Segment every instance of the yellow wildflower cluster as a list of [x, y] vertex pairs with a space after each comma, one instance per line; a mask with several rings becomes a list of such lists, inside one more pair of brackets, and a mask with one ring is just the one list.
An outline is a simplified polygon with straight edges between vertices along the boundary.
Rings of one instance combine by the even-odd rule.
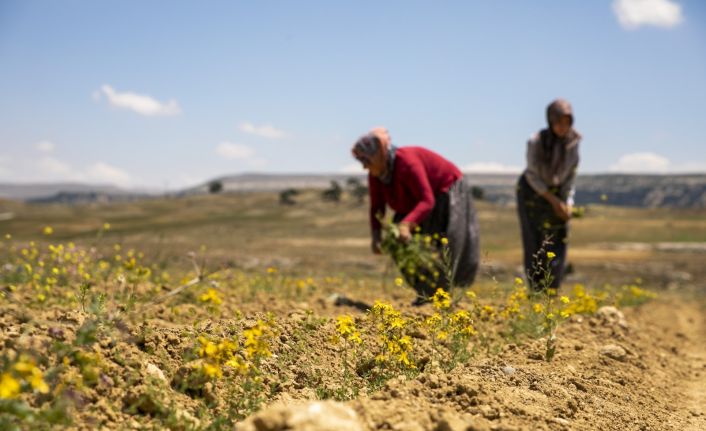
[[597, 311], [599, 298], [596, 297], [586, 292], [585, 287], [581, 284], [576, 284], [573, 289], [573, 299], [566, 308], [565, 311], [571, 314], [592, 314]]
[[203, 359], [201, 366], [201, 370], [206, 377], [211, 378], [218, 378], [222, 377], [222, 366], [226, 365], [235, 369], [238, 373], [245, 374], [248, 370], [248, 365], [241, 354], [240, 347], [237, 342], [225, 339], [216, 343], [203, 336], [198, 337], [199, 346], [198, 353], [199, 357]]
[[417, 368], [410, 356], [413, 350], [413, 344], [410, 336], [406, 333], [410, 323], [407, 319], [403, 318], [401, 313], [389, 304], [384, 302], [376, 301], [370, 310], [368, 315], [378, 332], [378, 339], [380, 343], [376, 358], [376, 362], [380, 364], [391, 364], [408, 368]]
[[657, 297], [656, 293], [648, 291], [635, 284], [621, 286], [615, 296], [614, 301], [617, 306], [637, 305]]
[[525, 316], [522, 312], [522, 305], [526, 303], [528, 299], [527, 291], [527, 287], [523, 284], [521, 279], [517, 278], [515, 280], [515, 287], [513, 291], [509, 296], [504, 307], [500, 313], [500, 317], [507, 320], [513, 318], [517, 318], [521, 320], [525, 318]]
[[451, 307], [451, 298], [449, 294], [444, 289], [438, 288], [432, 298], [433, 307], [438, 311], [447, 310]]
[[8, 370], [4, 371], [0, 377], [0, 399], [11, 399], [16, 397], [20, 394], [23, 385], [27, 385], [38, 392], [43, 393], [48, 393], [50, 389], [44, 380], [42, 371], [38, 368], [34, 360], [30, 357], [23, 354], [19, 358]]
[[217, 306], [221, 304], [222, 300], [219, 295], [217, 290], [212, 288], [208, 288], [206, 292], [199, 296], [199, 301], [212, 304], [212, 305]]
[[352, 317], [348, 315], [337, 316], [336, 323], [336, 330], [338, 335], [345, 340], [352, 343], [358, 344], [362, 343], [361, 335], [358, 329], [356, 328], [355, 323]]
[[[469, 339], [477, 333], [473, 323], [472, 315], [469, 311], [465, 310], [452, 311], [450, 295], [442, 289], [437, 289], [432, 299], [435, 311], [432, 315], [424, 320], [424, 326], [430, 334], [432, 339], [432, 347], [437, 355], [440, 355], [438, 344], [444, 345], [451, 355], [450, 363], [462, 352], [466, 352], [466, 350]], [[476, 300], [475, 294], [469, 290], [466, 295], [474, 301]]]
[[265, 322], [259, 319], [256, 324], [242, 332], [243, 344], [234, 339], [225, 338], [217, 341], [212, 340], [203, 335], [198, 337], [198, 344], [197, 353], [201, 359], [200, 370], [208, 379], [222, 377], [224, 366], [234, 369], [240, 375], [247, 375], [254, 371], [256, 372], [261, 360], [272, 355], [270, 348], [271, 339], [274, 335], [273, 322]]
[[269, 346], [275, 334], [274, 323], [271, 317], [267, 322], [258, 319], [255, 325], [250, 328], [243, 331], [243, 336], [245, 340], [244, 344], [245, 348], [245, 357], [255, 363], [259, 363], [260, 360], [271, 356], [272, 354]]
[[[51, 243], [44, 246], [31, 241], [26, 246], [18, 247], [10, 243], [11, 255], [7, 266], [14, 269], [13, 278], [33, 290], [33, 296], [41, 303], [52, 297], [59, 300], [76, 301], [76, 287], [83, 285], [94, 285], [116, 280], [122, 283], [128, 282], [134, 285], [139, 282], [148, 281], [158, 283], [168, 280], [169, 276], [164, 270], [159, 277], [152, 277], [152, 272], [157, 266], [149, 267], [140, 263], [145, 254], [129, 249], [125, 255], [121, 255], [122, 246], [117, 244], [112, 247], [115, 253], [112, 259], [102, 255], [95, 247], [90, 248], [80, 247], [72, 242], [62, 243]], [[72, 289], [61, 289], [65, 287], [72, 287]]]

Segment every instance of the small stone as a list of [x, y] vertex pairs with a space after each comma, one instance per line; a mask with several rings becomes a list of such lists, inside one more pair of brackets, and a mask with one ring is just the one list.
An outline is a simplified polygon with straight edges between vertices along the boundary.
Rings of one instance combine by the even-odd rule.
[[392, 431], [424, 431], [424, 427], [416, 421], [405, 421], [392, 425]]
[[604, 324], [613, 325], [617, 325], [623, 328], [629, 327], [622, 312], [613, 306], [604, 306], [597, 309], [596, 316], [602, 320]]
[[148, 362], [146, 366], [146, 371], [149, 376], [156, 378], [165, 382], [167, 382], [167, 380], [163, 372], [160, 368], [153, 364], [149, 362]]
[[600, 350], [600, 354], [608, 357], [612, 359], [620, 361], [624, 361], [626, 357], [627, 353], [624, 348], [620, 346], [612, 344], [604, 345]]
[[508, 376], [510, 376], [514, 374], [516, 370], [512, 367], [510, 366], [506, 366], [502, 368], [503, 373]]
[[568, 426], [570, 425], [570, 421], [562, 418], [556, 417], [552, 419], [553, 422], [561, 425]]
[[449, 413], [445, 413], [439, 421], [435, 430], [436, 431], [466, 431], [467, 425], [465, 421], [458, 417]]
[[341, 403], [330, 401], [310, 402], [293, 405], [278, 405], [265, 409], [246, 419], [237, 429], [241, 431], [278, 431], [282, 430], [299, 431], [330, 431], [339, 430], [364, 431], [355, 411]]
[[63, 340], [65, 339], [65, 335], [63, 329], [56, 327], [50, 327], [48, 330], [48, 335], [53, 338], [59, 340]]

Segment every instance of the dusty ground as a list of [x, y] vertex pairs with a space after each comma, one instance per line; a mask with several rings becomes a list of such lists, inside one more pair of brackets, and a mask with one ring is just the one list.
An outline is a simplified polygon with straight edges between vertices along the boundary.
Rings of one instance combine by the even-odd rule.
[[[411, 308], [412, 292], [393, 285], [395, 274], [383, 260], [368, 255], [364, 212], [347, 205], [325, 207], [318, 203], [283, 210], [269, 197], [244, 198], [229, 196], [218, 202], [214, 198], [90, 208], [13, 207], [18, 218], [3, 225], [20, 247], [32, 240], [48, 242], [38, 231], [47, 223], [55, 227], [53, 242], [75, 241], [79, 246], [110, 250], [114, 241], [146, 251], [145, 261], [174, 272], [170, 282], [143, 282], [131, 292], [111, 280], [94, 288], [108, 294], [100, 316], [75, 300], [76, 286], [70, 284], [44, 302], [37, 302], [36, 291], [3, 275], [0, 328], [3, 361], [10, 361], [17, 352], [33, 352], [51, 389], [47, 395], [25, 391], [19, 399], [36, 409], [63, 411], [72, 419], [69, 425], [51, 425], [50, 417], [4, 423], [26, 429], [65, 427], [80, 429], [232, 429], [233, 409], [229, 402], [243, 394], [233, 391], [238, 378], [225, 371], [223, 378], [204, 383], [198, 390], [185, 390], [179, 380], [196, 358], [197, 336], [232, 337], [272, 313], [276, 334], [271, 343], [272, 356], [262, 362], [262, 407], [305, 400], [337, 399], [356, 411], [365, 429], [415, 430], [512, 429], [706, 430], [706, 292], [703, 244], [706, 236], [703, 214], [601, 209], [576, 222], [570, 256], [575, 269], [566, 284], [583, 283], [590, 289], [636, 282], [660, 295], [639, 306], [621, 308], [625, 323], [603, 315], [575, 315], [559, 327], [557, 354], [551, 363], [543, 360], [544, 340], [529, 337], [513, 340], [497, 336], [489, 352], [477, 350], [467, 362], [445, 369], [435, 362], [430, 338], [421, 332], [414, 337], [418, 370], [372, 383], [360, 371], [344, 377], [341, 345], [332, 343], [337, 315], [348, 314], [365, 330], [365, 313], [354, 307], [334, 305], [334, 292], [369, 303], [377, 299], [388, 301], [410, 318], [428, 317], [433, 307]], [[484, 264], [475, 290], [484, 302], [500, 304], [510, 291], [519, 260], [513, 210], [482, 205]], [[220, 271], [217, 280], [201, 283], [154, 303], [191, 276], [184, 251], [196, 249], [204, 243], [208, 271]], [[223, 302], [215, 311], [198, 298], [215, 285]], [[114, 226], [104, 239], [96, 239], [96, 227], [108, 220]], [[0, 419], [7, 418], [7, 405], [1, 404]], [[477, 338], [470, 341], [471, 349], [481, 344]], [[276, 267], [276, 273], [267, 275], [266, 267]]]

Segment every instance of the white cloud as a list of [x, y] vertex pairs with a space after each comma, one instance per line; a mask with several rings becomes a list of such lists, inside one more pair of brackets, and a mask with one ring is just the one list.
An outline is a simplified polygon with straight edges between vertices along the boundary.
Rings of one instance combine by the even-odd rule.
[[362, 164], [358, 162], [354, 162], [342, 167], [339, 171], [340, 173], [351, 174], [363, 174], [367, 172], [362, 166]]
[[274, 127], [270, 125], [255, 126], [254, 124], [247, 122], [239, 124], [239, 128], [242, 132], [266, 138], [271, 139], [279, 139], [283, 138], [287, 136], [285, 132]]
[[216, 148], [215, 152], [219, 155], [227, 159], [233, 159], [244, 160], [251, 159], [255, 154], [254, 150], [247, 146], [235, 143], [224, 141], [219, 144]]
[[610, 171], [624, 173], [655, 173], [659, 174], [678, 173], [702, 173], [706, 172], [706, 161], [702, 162], [691, 162], [680, 164], [675, 164], [665, 157], [651, 152], [639, 152], [637, 153], [632, 153], [621, 156], [616, 163], [610, 166]]
[[11, 160], [10, 158], [2, 155], [0, 155], [0, 177], [6, 177], [11, 180], [10, 176], [12, 172], [11, 169], [9, 169], [7, 165]]
[[670, 162], [667, 158], [654, 153], [646, 152], [638, 152], [621, 156], [615, 164], [611, 165], [610, 170], [614, 172], [635, 173], [639, 172], [648, 173], [666, 173], [670, 167]]
[[519, 173], [523, 170], [520, 166], [506, 165], [495, 162], [477, 162], [467, 165], [463, 166], [461, 170], [465, 172], [473, 173], [494, 174], [514, 174]]
[[[102, 94], [106, 96], [108, 103], [112, 106], [117, 108], [130, 110], [145, 116], [171, 116], [181, 114], [181, 109], [177, 101], [173, 99], [166, 102], [161, 102], [148, 95], [144, 95], [131, 92], [124, 92], [120, 93], [116, 91], [109, 85], [103, 85], [100, 90]], [[94, 93], [93, 97], [97, 99], [100, 94]]]
[[35, 145], [36, 149], [44, 153], [49, 153], [53, 152], [56, 147], [54, 143], [50, 141], [45, 140], [39, 142]]
[[103, 162], [97, 162], [87, 168], [84, 176], [88, 182], [107, 183], [124, 187], [132, 184], [131, 176], [127, 172]]
[[70, 179], [75, 180], [75, 175], [71, 168], [68, 164], [53, 157], [47, 157], [43, 157], [37, 161], [37, 167], [41, 176], [58, 176], [65, 177], [65, 179]]
[[650, 25], [665, 28], [669, 28], [679, 25], [683, 20], [682, 9], [680, 5], [671, 0], [615, 0], [612, 5], [613, 10], [616, 15], [621, 26], [626, 29], [632, 30], [644, 25]]

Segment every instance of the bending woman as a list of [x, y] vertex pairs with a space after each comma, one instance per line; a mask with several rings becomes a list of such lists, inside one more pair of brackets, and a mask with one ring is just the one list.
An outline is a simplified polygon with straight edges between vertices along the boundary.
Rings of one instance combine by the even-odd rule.
[[[369, 172], [368, 178], [370, 202], [370, 221], [373, 252], [379, 254], [381, 239], [381, 219], [388, 205], [395, 213], [393, 221], [398, 224], [401, 240], [406, 242], [411, 239], [413, 231], [418, 227], [423, 235], [437, 235], [447, 238], [450, 253], [454, 286], [468, 286], [474, 281], [479, 261], [479, 239], [477, 218], [472, 199], [471, 188], [455, 165], [434, 152], [421, 147], [396, 147], [392, 145], [387, 129], [377, 128], [358, 139], [351, 151]], [[417, 291], [418, 296], [413, 305], [421, 305], [433, 295], [437, 287], [448, 288], [442, 276], [436, 280], [420, 271], [413, 274], [402, 271], [407, 283]]]
[[548, 127], [535, 134], [527, 143], [527, 167], [519, 180], [517, 190], [517, 205], [521, 228], [524, 253], [524, 267], [528, 282], [534, 290], [559, 287], [563, 278], [567, 253], [567, 236], [573, 203], [574, 185], [579, 159], [578, 149], [581, 136], [573, 127], [574, 120], [571, 105], [566, 100], [556, 99], [547, 108], [547, 117]]

